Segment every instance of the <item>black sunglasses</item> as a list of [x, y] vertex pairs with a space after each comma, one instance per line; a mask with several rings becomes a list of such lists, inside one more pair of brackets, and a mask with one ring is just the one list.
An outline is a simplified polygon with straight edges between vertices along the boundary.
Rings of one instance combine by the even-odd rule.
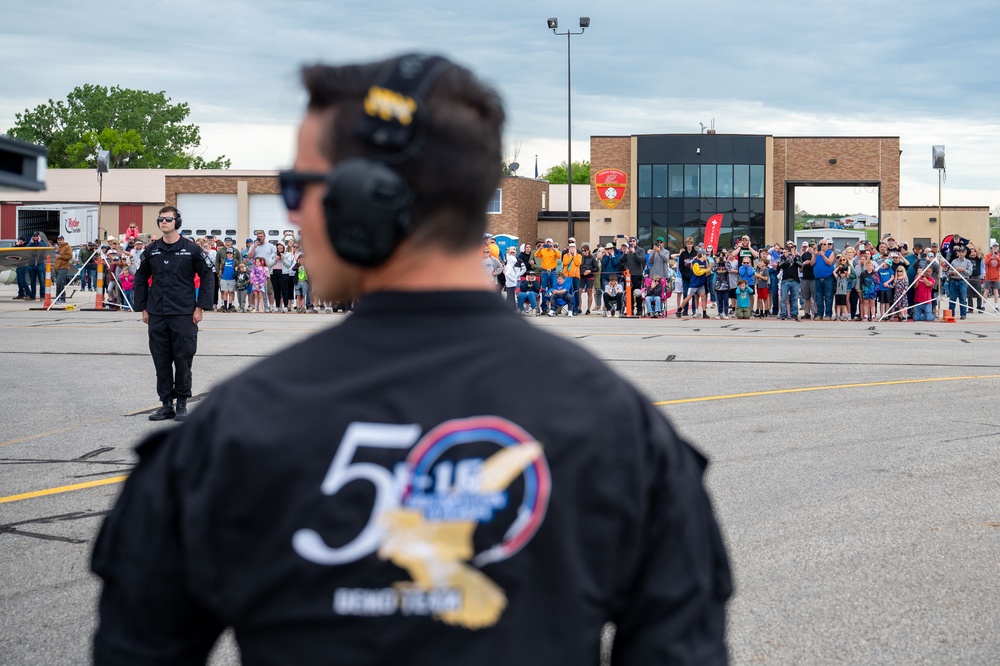
[[161, 216], [156, 218], [157, 223], [168, 222], [174, 222], [176, 218], [174, 217], [169, 217]]
[[324, 182], [329, 174], [314, 172], [298, 172], [289, 170], [279, 172], [279, 183], [283, 200], [288, 211], [297, 211], [301, 204], [305, 187], [307, 184]]

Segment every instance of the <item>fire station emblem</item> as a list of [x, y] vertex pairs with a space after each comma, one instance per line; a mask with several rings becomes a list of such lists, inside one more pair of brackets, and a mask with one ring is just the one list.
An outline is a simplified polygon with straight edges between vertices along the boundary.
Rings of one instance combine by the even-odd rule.
[[605, 169], [598, 172], [595, 176], [595, 185], [598, 196], [604, 205], [612, 209], [616, 207], [622, 200], [626, 191], [627, 177], [626, 173], [617, 169]]

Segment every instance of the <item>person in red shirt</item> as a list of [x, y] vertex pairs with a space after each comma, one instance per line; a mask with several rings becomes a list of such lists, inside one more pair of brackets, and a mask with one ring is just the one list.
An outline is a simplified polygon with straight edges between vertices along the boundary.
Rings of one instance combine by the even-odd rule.
[[1000, 313], [1000, 282], [1000, 244], [996, 239], [992, 239], [991, 252], [984, 259], [984, 266], [983, 293], [988, 299], [992, 294], [993, 304], [993, 309], [995, 313]]

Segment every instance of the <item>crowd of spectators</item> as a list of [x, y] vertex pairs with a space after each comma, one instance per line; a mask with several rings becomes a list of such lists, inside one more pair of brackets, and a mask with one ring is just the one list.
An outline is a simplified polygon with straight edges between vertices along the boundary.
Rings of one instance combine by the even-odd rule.
[[[216, 267], [215, 311], [223, 312], [310, 313], [348, 311], [353, 304], [314, 301], [311, 296], [306, 268], [298, 240], [291, 234], [276, 242], [267, 241], [263, 230], [257, 230], [240, 249], [233, 237], [218, 238], [210, 235], [195, 240]], [[15, 247], [52, 247], [54, 297], [63, 294], [59, 301], [65, 301], [65, 291], [76, 288], [82, 292], [101, 290], [104, 306], [131, 309], [135, 273], [143, 257], [146, 242], [135, 225], [131, 225], [122, 237], [91, 241], [72, 249], [60, 236], [53, 248], [40, 232], [16, 240]], [[50, 253], [38, 252], [29, 265], [16, 268], [18, 291], [15, 300], [33, 301], [45, 299], [45, 262]], [[98, 287], [98, 265], [102, 266], [103, 283]]]
[[[648, 251], [640, 247], [634, 236], [593, 249], [571, 238], [564, 249], [550, 237], [507, 249], [503, 258], [493, 235], [486, 234], [482, 248], [484, 269], [515, 309], [524, 314], [573, 317], [578, 315], [664, 317], [673, 302], [675, 317], [710, 317], [710, 308], [719, 319], [777, 316], [781, 320], [931, 321], [940, 316], [939, 298], [947, 297], [947, 308], [964, 320], [970, 309], [1000, 314], [1000, 245], [994, 240], [988, 253], [959, 236], [945, 247], [913, 245], [887, 237], [876, 245], [867, 240], [846, 244], [838, 250], [831, 239], [780, 244], [755, 249], [746, 235], [732, 247], [715, 250], [686, 238], [680, 252], [671, 253], [660, 236]], [[291, 234], [276, 242], [267, 241], [263, 230], [258, 230], [239, 248], [234, 238], [207, 236], [195, 240], [216, 267], [215, 310], [222, 312], [327, 313], [350, 310], [352, 304], [316, 302], [311, 294], [301, 246]], [[132, 224], [121, 239], [94, 240], [73, 250], [60, 235], [53, 247], [40, 232], [17, 239], [16, 247], [52, 247], [54, 297], [77, 285], [81, 291], [97, 291], [97, 264], [103, 264], [102, 298], [107, 306], [131, 309], [135, 273], [144, 253], [145, 241]], [[18, 300], [32, 301], [45, 299], [45, 253], [41, 252], [27, 265], [17, 268]]]
[[970, 308], [1000, 314], [1000, 247], [995, 240], [986, 254], [968, 240], [955, 236], [946, 246], [899, 243], [889, 235], [877, 244], [865, 240], [835, 248], [832, 240], [777, 243], [761, 248], [753, 247], [745, 235], [732, 247], [715, 250], [686, 238], [680, 252], [669, 253], [661, 236], [648, 251], [639, 246], [636, 238], [622, 238], [618, 248], [613, 242], [594, 250], [571, 237], [564, 249], [550, 237], [507, 249], [504, 258], [494, 238], [487, 233], [483, 245], [483, 266], [515, 309], [526, 315], [568, 316], [597, 314], [609, 317], [631, 316], [654, 318], [663, 317], [674, 298], [675, 317], [709, 317], [712, 308], [717, 319], [777, 317], [782, 320], [854, 321], [903, 320], [932, 321], [940, 315], [939, 297], [948, 297], [946, 308], [964, 320]]

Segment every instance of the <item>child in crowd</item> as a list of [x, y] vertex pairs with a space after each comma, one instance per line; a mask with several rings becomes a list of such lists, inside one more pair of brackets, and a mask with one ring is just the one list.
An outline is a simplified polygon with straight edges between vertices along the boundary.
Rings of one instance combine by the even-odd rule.
[[132, 308], [132, 298], [134, 283], [134, 275], [127, 269], [122, 270], [118, 277], [122, 292], [122, 306], [130, 309]]
[[246, 312], [247, 290], [250, 285], [251, 278], [250, 273], [247, 269], [246, 263], [242, 261], [238, 263], [234, 278], [236, 295], [240, 312]]
[[879, 287], [877, 296], [878, 304], [877, 318], [887, 316], [893, 301], [893, 294], [891, 282], [894, 274], [893, 266], [887, 258], [885, 258], [886, 253], [883, 253], [883, 259], [881, 263], [875, 265], [879, 280]]
[[730, 284], [729, 277], [730, 269], [725, 250], [716, 257], [716, 262], [713, 268], [713, 272], [715, 276], [715, 290], [717, 309], [716, 319], [729, 319], [729, 308]]
[[605, 313], [605, 317], [619, 317], [624, 303], [624, 291], [618, 280], [616, 272], [609, 275], [609, 280], [603, 291], [603, 298]]
[[933, 311], [934, 291], [935, 281], [929, 267], [921, 272], [915, 279], [914, 293], [915, 297], [915, 303], [913, 313], [913, 317], [915, 321], [935, 321], [935, 316]]
[[679, 308], [681, 302], [685, 295], [683, 289], [683, 278], [679, 270], [677, 270], [677, 264], [675, 259], [670, 259], [669, 266], [673, 273], [674, 277], [673, 290], [676, 300], [675, 306]]
[[707, 305], [707, 279], [709, 272], [707, 256], [705, 250], [699, 250], [695, 258], [691, 263], [691, 275], [687, 294], [678, 305], [675, 317], [682, 318], [682, 308], [694, 298], [694, 306], [692, 310], [692, 317], [696, 317], [699, 304], [702, 309], [702, 317], [708, 320]]
[[891, 309], [887, 311], [886, 316], [893, 316], [895, 321], [905, 321], [907, 317], [906, 314], [907, 301], [905, 296], [909, 286], [909, 282], [906, 273], [906, 268], [902, 265], [898, 266], [894, 275], [889, 279], [888, 284], [892, 290], [891, 292], [893, 300], [891, 305]]
[[[743, 279], [750, 287], [752, 292], [755, 279], [755, 271], [752, 262], [752, 257], [748, 255], [742, 257], [739, 259], [740, 263], [737, 275], [737, 279]], [[753, 307], [753, 292], [751, 294], [751, 310]]]
[[293, 268], [296, 272], [296, 281], [294, 286], [295, 308], [297, 313], [306, 313], [307, 303], [307, 297], [309, 288], [308, 275], [304, 264], [302, 260], [304, 254], [300, 252]]
[[769, 266], [768, 255], [761, 251], [758, 261], [755, 273], [756, 293], [756, 305], [755, 316], [763, 318], [768, 316], [770, 311]]
[[749, 319], [751, 316], [753, 291], [748, 285], [748, 280], [741, 277], [737, 283], [736, 294], [736, 319]]
[[876, 305], [876, 299], [879, 292], [880, 282], [878, 273], [875, 271], [873, 262], [869, 259], [863, 265], [863, 269], [860, 276], [861, 294], [861, 321], [873, 321], [875, 317]]
[[265, 305], [264, 296], [266, 283], [268, 278], [268, 273], [266, 265], [266, 261], [263, 257], [259, 257], [254, 260], [254, 264], [251, 270], [251, 284], [253, 287], [253, 297], [251, 306], [251, 310], [258, 313], [263, 312]]
[[850, 320], [848, 302], [848, 295], [850, 290], [851, 276], [851, 269], [846, 256], [842, 255], [836, 260], [838, 261], [834, 270], [835, 288], [835, 316], [837, 320], [846, 321]]

